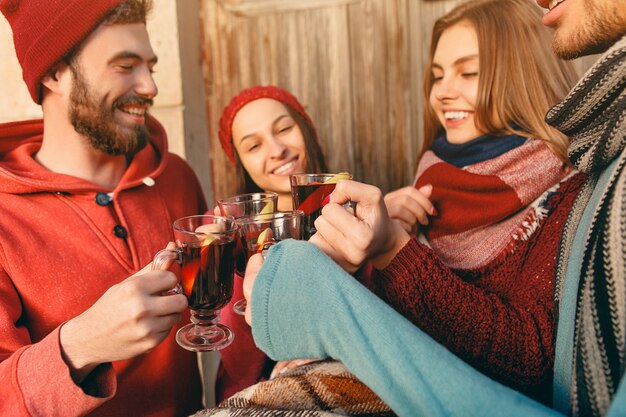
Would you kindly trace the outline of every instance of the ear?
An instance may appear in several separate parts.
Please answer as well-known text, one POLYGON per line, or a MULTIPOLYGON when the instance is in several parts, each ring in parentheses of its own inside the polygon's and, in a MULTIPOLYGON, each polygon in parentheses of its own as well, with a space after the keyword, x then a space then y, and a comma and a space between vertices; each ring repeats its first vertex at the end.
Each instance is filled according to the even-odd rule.
POLYGON ((44 87, 53 92, 62 94, 71 78, 71 73, 70 69, 68 65, 64 63, 59 63, 54 67, 42 78, 41 83, 44 87))

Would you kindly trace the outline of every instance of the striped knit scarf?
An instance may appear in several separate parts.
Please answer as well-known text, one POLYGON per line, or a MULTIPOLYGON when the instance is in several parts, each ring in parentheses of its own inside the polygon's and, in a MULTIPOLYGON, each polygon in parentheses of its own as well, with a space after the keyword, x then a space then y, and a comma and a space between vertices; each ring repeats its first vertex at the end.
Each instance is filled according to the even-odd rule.
POLYGON ((548 189, 558 183, 568 173, 568 169, 540 140, 531 140, 501 155, 460 168, 445 162, 431 151, 427 151, 422 158, 418 167, 415 188, 430 184, 434 187, 430 199, 439 214, 430 218, 428 227, 421 229, 428 243, 444 263, 453 268, 464 269, 476 269, 489 264, 514 249, 517 241, 528 239, 548 212, 541 204, 548 189))
POLYGON ((606 413, 626 367, 626 169, 626 54, 626 37, 623 37, 594 65, 566 98, 548 113, 546 120, 571 138, 569 157, 578 169, 589 174, 589 180, 583 187, 566 224, 560 250, 555 293, 558 307, 563 288, 563 283, 570 256, 582 259, 576 313, 572 383, 570 388, 572 415, 601 416, 606 413), (601 172, 617 157, 617 164, 595 210, 582 254, 571 254, 576 228, 601 172))

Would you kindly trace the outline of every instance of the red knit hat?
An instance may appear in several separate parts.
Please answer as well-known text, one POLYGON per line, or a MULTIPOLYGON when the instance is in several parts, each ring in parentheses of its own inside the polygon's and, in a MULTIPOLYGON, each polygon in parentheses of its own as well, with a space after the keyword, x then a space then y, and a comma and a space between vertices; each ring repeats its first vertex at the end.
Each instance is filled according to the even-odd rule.
POLYGON ((17 57, 22 67, 23 77, 32 98, 36 103, 40 103, 41 80, 46 73, 75 47, 81 43, 97 26, 109 11, 116 7, 123 0, 0 0, 0 9, 8 21, 13 31, 13 38, 17 57))
POLYGON ((232 141, 232 124, 235 117, 239 110, 247 104, 252 101, 263 98, 269 98, 279 101, 288 106, 300 114, 313 132, 315 132, 315 128, 311 119, 302 106, 294 96, 286 90, 272 85, 266 86, 256 86, 243 90, 236 96, 232 100, 224 109, 221 117, 219 121, 219 129, 218 133, 221 145, 231 162, 235 165, 235 159, 232 141))

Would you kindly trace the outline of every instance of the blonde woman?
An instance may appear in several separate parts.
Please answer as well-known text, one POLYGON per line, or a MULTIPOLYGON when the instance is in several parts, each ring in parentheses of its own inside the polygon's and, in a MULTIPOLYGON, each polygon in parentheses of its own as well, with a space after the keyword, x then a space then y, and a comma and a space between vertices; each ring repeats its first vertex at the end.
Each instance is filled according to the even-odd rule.
POLYGON ((366 229, 370 240, 364 239, 351 218, 341 225, 341 212, 326 211, 317 230, 331 256, 340 260, 370 258, 376 267, 377 292, 393 307, 444 346, 486 374, 545 402, 549 401, 554 354, 553 289, 559 236, 583 180, 582 175, 572 175, 565 153, 567 138, 543 122, 545 112, 569 91, 576 79, 572 66, 556 58, 550 50, 550 32, 540 24, 540 10, 526 0, 480 0, 463 4, 438 20, 434 27, 425 84, 426 108, 425 133, 428 146, 419 163, 415 184, 387 195, 385 201, 389 215, 394 221, 377 236, 366 229), (336 239, 335 231, 342 230, 347 239, 336 239))

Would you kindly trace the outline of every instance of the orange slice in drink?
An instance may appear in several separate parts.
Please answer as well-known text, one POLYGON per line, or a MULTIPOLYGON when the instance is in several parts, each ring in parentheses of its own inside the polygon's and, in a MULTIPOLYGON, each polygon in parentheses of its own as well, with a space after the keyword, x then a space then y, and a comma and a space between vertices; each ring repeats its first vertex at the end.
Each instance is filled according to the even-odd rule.
POLYGON ((257 244, 261 245, 266 242, 269 241, 273 240, 273 234, 272 229, 268 227, 260 233, 257 239, 257 244))
POLYGON ((270 243, 273 242, 273 234, 272 229, 268 227, 260 233, 257 239, 257 243, 258 247, 257 252, 260 252, 259 253, 266 247, 266 243, 270 243))
POLYGON ((201 245, 202 247, 210 245, 214 241, 219 238, 217 235, 213 234, 219 226, 214 224, 205 224, 207 225, 202 225, 196 228, 195 233, 202 234, 198 236, 202 241, 201 245))
POLYGON ((274 208, 274 203, 273 201, 269 201, 263 208, 259 213, 260 214, 269 214, 274 213, 275 209, 274 208))
POLYGON ((323 182, 325 183, 323 184, 329 184, 336 183, 340 180, 348 180, 352 177, 351 176, 348 172, 341 172, 336 174, 332 177, 323 182))

